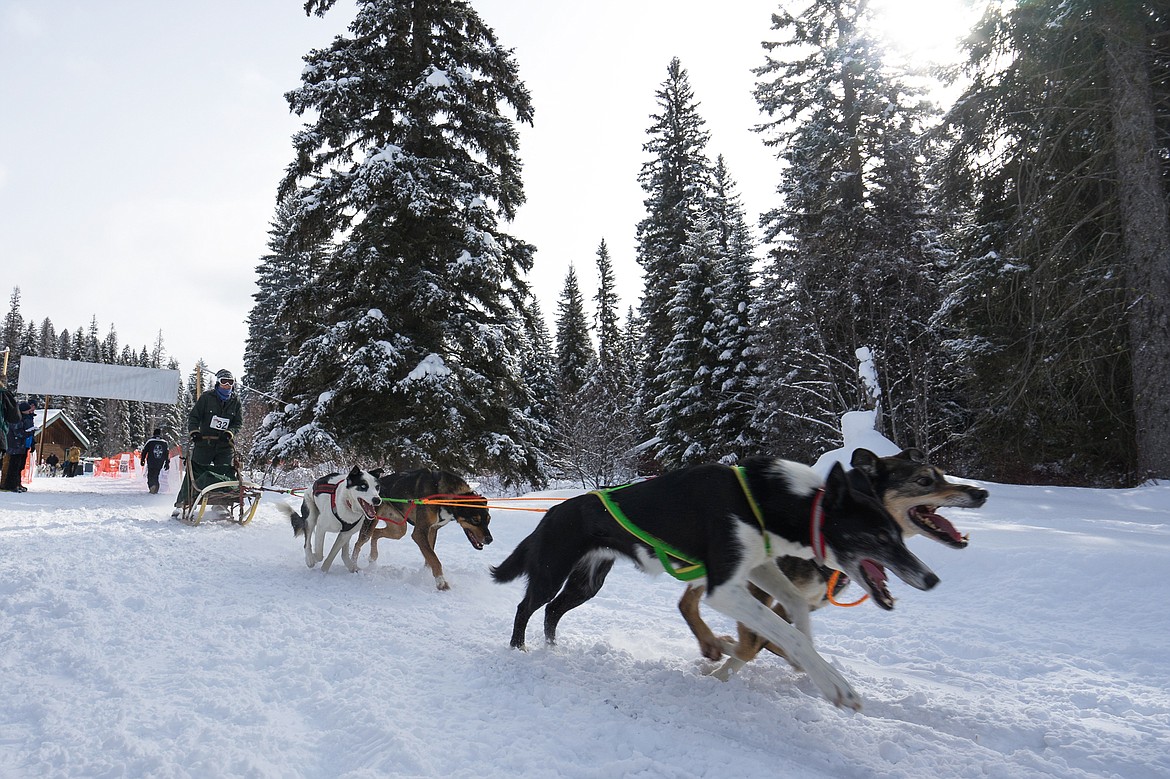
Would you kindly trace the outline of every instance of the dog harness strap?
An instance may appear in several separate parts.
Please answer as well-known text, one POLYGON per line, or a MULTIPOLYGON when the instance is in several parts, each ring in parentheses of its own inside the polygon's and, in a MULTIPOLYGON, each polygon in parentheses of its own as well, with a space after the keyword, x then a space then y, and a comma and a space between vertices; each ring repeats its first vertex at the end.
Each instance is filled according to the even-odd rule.
POLYGON ((336 501, 336 494, 339 484, 333 483, 314 484, 313 495, 329 494, 331 499, 331 510, 337 520, 343 528, 343 532, 347 532, 357 525, 361 520, 353 522, 346 522, 342 520, 337 510, 336 501))
POLYGON ((693 559, 660 539, 655 537, 633 524, 612 499, 608 493, 621 487, 594 491, 590 494, 597 495, 611 516, 628 532, 654 549, 656 555, 668 574, 681 581, 689 581, 706 576, 706 566, 701 562, 693 559), (675 568, 670 557, 688 564, 675 568))
POLYGON ((745 469, 739 465, 732 468, 737 476, 744 494, 760 527, 764 542, 766 556, 771 557, 771 547, 770 542, 761 510, 753 495, 750 490, 747 482, 745 469))
POLYGON ((810 541, 813 551, 815 562, 824 564, 826 544, 822 534, 822 526, 824 522, 824 514, 822 504, 824 496, 824 489, 819 489, 814 497, 810 515, 810 541))

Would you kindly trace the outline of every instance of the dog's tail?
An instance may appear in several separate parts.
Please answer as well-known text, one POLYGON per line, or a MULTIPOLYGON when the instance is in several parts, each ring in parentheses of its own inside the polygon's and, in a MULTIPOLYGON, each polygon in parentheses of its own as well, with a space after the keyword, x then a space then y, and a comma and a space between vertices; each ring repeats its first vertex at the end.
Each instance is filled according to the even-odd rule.
POLYGON ((521 575, 527 573, 527 563, 532 536, 527 536, 503 562, 496 566, 491 567, 490 572, 495 582, 504 583, 512 581, 521 575))
POLYGON ((306 525, 304 512, 298 512, 286 503, 278 502, 276 504, 277 509, 286 514, 290 519, 294 534, 294 538, 304 535, 306 529, 306 525))

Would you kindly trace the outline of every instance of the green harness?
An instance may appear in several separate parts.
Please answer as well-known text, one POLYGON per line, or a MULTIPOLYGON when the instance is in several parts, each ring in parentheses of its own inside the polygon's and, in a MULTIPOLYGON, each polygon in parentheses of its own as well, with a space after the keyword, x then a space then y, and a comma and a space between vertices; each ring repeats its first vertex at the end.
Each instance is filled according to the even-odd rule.
MULTIPOLYGON (((650 534, 635 525, 624 513, 611 497, 612 493, 630 486, 629 484, 617 487, 592 491, 600 500, 611 516, 627 531, 652 548, 666 572, 678 580, 688 582, 706 576, 707 570, 704 563, 682 552, 665 541, 650 534), (675 561, 680 563, 676 568, 675 561)), ((761 511, 748 486, 744 469, 738 465, 732 468, 736 475, 742 490, 762 531, 766 555, 771 556, 771 548, 761 511)))

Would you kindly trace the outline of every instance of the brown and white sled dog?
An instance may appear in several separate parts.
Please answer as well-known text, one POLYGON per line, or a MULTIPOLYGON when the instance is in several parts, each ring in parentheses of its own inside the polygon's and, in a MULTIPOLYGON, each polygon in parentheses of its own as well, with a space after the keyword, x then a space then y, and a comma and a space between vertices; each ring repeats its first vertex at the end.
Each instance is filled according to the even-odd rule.
POLYGON ((892 608, 885 571, 887 567, 910 586, 928 591, 939 578, 905 547, 900 530, 865 478, 851 480, 837 463, 825 482, 808 466, 774 458, 754 457, 743 461, 741 471, 722 465, 697 465, 604 493, 638 535, 626 529, 595 492, 575 497, 550 509, 532 533, 491 573, 498 583, 527 576, 527 590, 517 609, 510 645, 524 649, 527 623, 535 611, 545 606, 544 632, 547 642, 554 643, 558 621, 567 611, 589 600, 598 592, 617 557, 628 558, 647 574, 662 571, 670 556, 697 561, 705 567, 706 603, 774 643, 806 673, 826 698, 837 705, 859 710, 861 700, 841 674, 818 654, 807 636, 749 593, 749 582, 783 603, 790 615, 805 607, 803 596, 774 563, 778 557, 791 556, 813 559, 851 576, 879 603, 892 608))
POLYGON ((449 590, 449 585, 435 551, 438 529, 452 521, 457 522, 474 548, 480 550, 493 540, 489 529, 490 515, 484 498, 476 494, 462 477, 445 470, 417 469, 383 475, 378 482, 379 495, 383 499, 377 513, 377 520, 384 522, 381 527, 373 518, 363 523, 353 551, 355 559, 366 541, 370 541, 370 562, 378 559, 377 540, 381 538, 399 539, 405 535, 408 523, 413 527, 411 536, 419 548, 439 590, 449 590), (415 503, 428 498, 445 505, 415 503))
MULTIPOLYGON (((966 548, 967 538, 959 533, 952 523, 937 513, 938 507, 979 508, 989 495, 985 489, 949 481, 940 469, 926 463, 922 451, 910 448, 889 457, 877 457, 865 449, 857 449, 852 456, 850 478, 855 480, 862 474, 867 478, 885 507, 901 528, 904 538, 920 534, 953 548, 966 548)), ((731 657, 712 674, 725 680, 765 648, 783 657, 781 650, 741 624, 737 625, 738 637, 735 642, 715 636, 709 627, 700 617, 699 606, 703 593, 702 586, 688 588, 679 602, 679 610, 699 642, 702 654, 712 660, 719 660, 725 651, 731 657)), ((782 557, 776 561, 781 571, 802 594, 810 612, 828 604, 828 583, 834 570, 812 560, 794 557, 782 557)), ((753 595, 772 607, 780 617, 792 622, 784 607, 753 586, 753 595)), ((848 577, 841 575, 835 585, 834 596, 848 584, 848 577)))
POLYGON ((356 553, 351 555, 348 542, 353 534, 359 530, 363 520, 374 517, 381 501, 378 493, 377 472, 367 472, 355 466, 348 474, 330 473, 316 480, 304 497, 299 514, 288 504, 278 503, 276 507, 289 516, 295 536, 304 536, 305 559, 308 567, 313 568, 318 562, 322 562, 322 572, 327 572, 339 551, 347 570, 357 572, 356 553), (337 533, 336 538, 327 556, 323 553, 326 533, 337 533))

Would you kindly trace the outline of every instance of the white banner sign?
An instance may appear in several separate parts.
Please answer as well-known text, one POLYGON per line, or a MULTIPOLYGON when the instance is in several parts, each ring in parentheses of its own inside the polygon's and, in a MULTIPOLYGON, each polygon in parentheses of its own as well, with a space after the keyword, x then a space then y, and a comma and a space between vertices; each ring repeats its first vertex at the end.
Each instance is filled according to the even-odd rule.
POLYGON ((24 394, 102 398, 172 404, 176 402, 181 379, 179 371, 103 364, 21 356, 16 390, 24 394))

